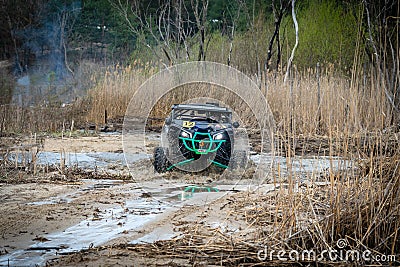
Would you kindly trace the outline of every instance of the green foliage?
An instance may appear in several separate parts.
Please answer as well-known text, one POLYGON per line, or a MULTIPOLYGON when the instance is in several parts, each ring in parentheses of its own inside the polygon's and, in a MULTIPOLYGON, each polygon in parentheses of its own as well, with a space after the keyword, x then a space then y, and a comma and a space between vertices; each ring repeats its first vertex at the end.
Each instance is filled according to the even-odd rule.
MULTIPOLYGON (((148 62, 152 62, 157 61, 157 57, 154 53, 154 51, 148 47, 144 45, 141 39, 145 38, 145 35, 141 35, 136 38, 138 38, 138 42, 135 49, 132 52, 129 59, 129 63, 135 65, 139 62, 143 63, 148 62)), ((161 52, 159 48, 155 46, 154 50, 160 54, 161 52)))
POLYGON ((208 19, 210 26, 213 31, 218 31, 225 35, 226 34, 230 35, 232 27, 235 27, 235 31, 239 32, 246 31, 248 24, 246 11, 248 11, 247 5, 248 5, 250 1, 242 1, 244 2, 234 1, 215 0, 209 2, 208 13, 208 19))
MULTIPOLYGON (((87 1, 65 0, 51 0, 27 1, 17 0, 12 3, 8 0, 0 12, 0 50, 5 52, 0 57, 9 59, 17 56, 11 36, 9 18, 13 29, 14 36, 19 52, 21 66, 29 65, 29 56, 22 56, 32 54, 38 55, 47 49, 55 53, 63 45, 61 38, 65 38, 68 61, 72 62, 86 58, 97 59, 111 58, 115 62, 132 62, 140 58, 142 62, 163 60, 168 65, 165 50, 175 64, 186 60, 186 46, 189 51, 191 60, 196 60, 199 48, 199 31, 194 14, 196 1, 186 0, 168 1, 152 0, 130 1, 106 0, 87 1), (182 28, 187 30, 184 37, 177 35, 177 13, 180 5, 184 14, 182 28), (166 7, 165 12, 171 12, 164 19, 163 26, 158 27, 162 7, 166 7), (160 29, 169 29, 167 40, 163 40, 160 29), (56 30, 62 26, 65 31, 56 30), (118 3, 123 5, 118 11, 118 3), (131 23, 130 28, 126 19, 131 23), (53 25, 49 30, 51 21, 53 25)), ((265 62, 269 42, 274 31, 274 16, 273 9, 278 9, 290 0, 281 1, 265 0, 209 0, 207 14, 205 36, 206 59, 226 63, 232 41, 231 63, 254 73, 257 67, 265 62)), ((294 62, 299 68, 314 66, 317 62, 334 64, 342 69, 349 69, 352 64, 355 51, 361 51, 368 40, 357 37, 359 17, 359 5, 357 1, 305 0, 296 2, 296 12, 299 25, 299 45, 295 53, 294 62), (356 47, 356 40, 360 40, 360 47, 356 47)), ((280 42, 283 57, 280 63, 284 65, 295 42, 295 35, 290 10, 280 26, 280 42)), ((380 23, 386 21, 391 28, 387 31, 395 36, 395 19, 385 19, 379 16, 383 3, 370 3, 371 20, 379 18, 380 23)), ((380 42, 378 32, 386 26, 373 21, 373 33, 375 41, 380 42)), ((397 17, 395 1, 391 0, 386 16, 397 17)), ((272 58, 269 64, 276 64, 276 58, 272 58)), ((276 44, 272 56, 276 57, 276 44)), ((203 0, 198 0, 199 10, 203 0)))
MULTIPOLYGON (((309 0, 305 5, 297 8, 297 19, 299 27, 299 44, 295 53, 294 62, 299 68, 306 67, 315 66, 317 62, 334 64, 343 70, 350 68, 353 62, 354 53, 356 49, 357 31, 357 21, 352 12, 334 1, 325 0, 319 1, 315 1, 309 0)), ((295 34, 291 15, 288 16, 283 23, 287 29, 286 34, 283 30, 281 32, 286 38, 288 45, 283 47, 284 51, 284 55, 289 54, 295 43, 295 34)))
POLYGON ((223 35, 219 32, 214 32, 211 34, 211 38, 208 47, 207 52, 207 56, 208 60, 212 61, 226 64, 229 51, 229 40, 228 36, 224 35, 223 35))
POLYGON ((130 51, 134 50, 136 43, 136 37, 132 35, 121 16, 108 0, 99 0, 95 1, 86 1, 82 2, 81 13, 75 27, 75 40, 89 44, 93 43, 97 44, 101 44, 102 48, 107 48, 109 52, 115 53, 119 51, 119 56, 125 56, 130 51))

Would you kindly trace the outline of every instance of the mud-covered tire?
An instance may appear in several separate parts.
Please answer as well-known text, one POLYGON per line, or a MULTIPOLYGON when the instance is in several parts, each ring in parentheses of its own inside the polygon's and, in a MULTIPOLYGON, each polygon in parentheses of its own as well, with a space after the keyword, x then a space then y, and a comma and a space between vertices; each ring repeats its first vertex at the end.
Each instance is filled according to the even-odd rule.
POLYGON ((156 147, 154 151, 154 163, 153 163, 155 171, 159 173, 163 173, 166 172, 169 164, 164 148, 160 147, 156 147))
POLYGON ((234 169, 243 169, 246 167, 247 163, 247 156, 246 151, 240 151, 240 150, 234 152, 231 158, 231 168, 234 169))

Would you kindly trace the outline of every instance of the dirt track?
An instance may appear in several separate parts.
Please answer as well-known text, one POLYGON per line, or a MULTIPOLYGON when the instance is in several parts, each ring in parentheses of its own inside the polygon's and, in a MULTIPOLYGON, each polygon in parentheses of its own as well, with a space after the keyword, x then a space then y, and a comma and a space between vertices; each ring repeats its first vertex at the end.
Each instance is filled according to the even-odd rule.
MULTIPOLYGON (((247 216, 258 209, 259 198, 273 198, 278 194, 285 194, 285 183, 287 159, 274 157, 273 161, 277 166, 278 174, 274 179, 280 179, 278 185, 264 183, 260 188, 257 180, 253 176, 254 166, 249 168, 245 173, 225 172, 226 176, 222 177, 213 172, 206 175, 185 173, 175 171, 160 175, 154 172, 149 154, 158 143, 158 134, 152 134, 144 147, 141 138, 131 139, 131 177, 124 163, 121 134, 103 134, 98 136, 71 138, 50 138, 46 139, 37 161, 47 160, 51 166, 37 168, 38 175, 27 174, 22 169, 8 176, 0 185, 0 235, 0 265, 20 266, 47 265, 65 266, 162 265, 169 264, 183 266, 196 264, 205 265, 209 264, 202 258, 193 261, 190 257, 175 257, 169 254, 155 253, 149 249, 158 247, 153 245, 142 247, 138 244, 166 241, 171 243, 194 234, 202 238, 200 243, 222 238, 225 243, 227 238, 242 240, 244 237, 256 240, 258 229, 247 216), (61 168, 60 158, 64 158, 65 168, 61 168), (191 193, 192 185, 196 185, 196 193, 191 193)), ((319 182, 315 178, 328 167, 336 164, 332 159, 319 160, 303 158, 297 159, 293 158, 290 164, 297 173, 299 184, 296 190, 311 190, 306 183, 300 188, 303 179, 313 179, 313 187, 319 182)), ((337 167, 348 164, 337 159, 337 167)), ((272 163, 262 162, 268 170, 272 163)), ((255 249, 250 247, 251 252, 254 258, 255 249)), ((258 155, 254 155, 253 160, 257 160, 258 155)))
MULTIPOLYGON (((76 177, 67 170, 62 175, 57 170, 46 174, 40 173, 34 177, 29 175, 13 184, 0 183, 0 212, 4 215, 0 217, 0 253, 0 264, 17 266, 24 265, 44 264, 48 261, 61 265, 85 265, 89 263, 95 266, 105 263, 112 265, 117 263, 131 265, 132 256, 120 257, 99 254, 88 261, 77 262, 69 257, 65 258, 57 254, 67 254, 95 246, 99 246, 125 244, 134 241, 150 242, 165 238, 169 239, 181 234, 178 225, 182 224, 195 225, 206 218, 209 224, 217 225, 224 224, 234 225, 240 223, 231 221, 226 214, 220 214, 218 207, 224 204, 229 197, 235 193, 231 191, 235 181, 225 181, 213 182, 215 175, 199 176, 174 172, 162 175, 154 173, 150 160, 139 160, 134 164, 133 179, 115 180, 115 173, 127 173, 127 167, 111 161, 102 167, 101 179, 82 179, 81 175, 76 177), (182 191, 190 184, 217 185, 223 191, 211 193, 200 193, 192 195, 182 191), (215 203, 212 205, 203 205, 211 202, 215 203), (107 170, 114 174, 107 175, 107 170), (72 237, 74 241, 68 240, 72 237)), ((111 152, 119 155, 122 151, 121 135, 100 135, 102 136, 71 138, 47 138, 41 153, 76 153, 111 152)), ((144 153, 139 139, 136 153, 144 153)), ((150 141, 147 146, 150 152, 155 143, 150 141)), ((94 178, 98 178, 93 171, 88 171, 94 178)), ((244 190, 247 182, 242 182, 244 190)))

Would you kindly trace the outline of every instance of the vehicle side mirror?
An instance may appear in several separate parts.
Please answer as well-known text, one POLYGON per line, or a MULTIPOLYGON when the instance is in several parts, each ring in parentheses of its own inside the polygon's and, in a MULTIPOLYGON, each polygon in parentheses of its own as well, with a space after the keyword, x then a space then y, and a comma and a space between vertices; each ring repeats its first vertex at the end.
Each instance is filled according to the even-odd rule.
POLYGON ((168 125, 170 125, 172 122, 172 118, 171 117, 167 117, 165 120, 165 124, 168 125))
POLYGON ((238 128, 240 126, 239 122, 235 122, 237 121, 233 122, 232 126, 235 128, 238 128))

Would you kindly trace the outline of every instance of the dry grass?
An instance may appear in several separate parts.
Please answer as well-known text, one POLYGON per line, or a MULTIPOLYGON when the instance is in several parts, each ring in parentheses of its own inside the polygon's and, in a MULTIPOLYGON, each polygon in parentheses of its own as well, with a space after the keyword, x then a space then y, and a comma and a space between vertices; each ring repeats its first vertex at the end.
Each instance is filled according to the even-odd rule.
MULTIPOLYGON (((128 257, 135 258, 144 265, 199 266, 349 266, 398 266, 400 257, 399 251, 400 243, 398 236, 400 228, 400 161, 400 153, 389 159, 367 159, 360 164, 357 172, 347 176, 343 173, 331 173, 325 177, 325 184, 312 183, 301 186, 289 183, 281 184, 272 191, 264 193, 241 192, 229 197, 224 203, 207 208, 208 211, 217 210, 223 218, 231 218, 227 221, 243 221, 248 225, 238 231, 233 228, 221 226, 210 226, 200 218, 198 223, 178 219, 173 221, 174 227, 182 233, 173 239, 158 241, 147 244, 121 244, 85 250, 66 258, 64 262, 72 262, 78 258, 96 259, 107 251, 115 251, 120 258, 128 257), (361 257, 355 260, 350 256, 344 256, 349 251, 358 251, 360 256, 366 250, 370 251, 373 256, 390 256, 391 260, 380 262, 361 257), (299 260, 291 260, 288 255, 292 250, 299 253, 299 260), (345 239, 348 245, 342 248, 336 242, 341 239, 345 239), (317 258, 322 255, 323 259, 316 260, 306 252, 311 250, 317 258), (322 253, 327 250, 333 251, 330 258, 322 253), (284 250, 286 254, 278 256, 280 250, 284 250), (300 257, 305 250, 305 259, 300 257), (279 257, 288 259, 283 262, 279 257), (266 256, 264 251, 268 251, 266 256)), ((297 254, 290 254, 296 259, 297 254)))
POLYGON ((16 133, 30 133, 53 132, 60 131, 68 125, 70 124, 74 113, 71 107, 38 106, 36 107, 23 107, 16 105, 7 104, 0 106, 0 136, 16 133))
MULTIPOLYGON (((372 71, 364 77, 337 77, 332 69, 310 70, 302 73, 297 72, 285 85, 282 74, 271 73, 262 81, 260 89, 267 98, 277 124, 277 152, 285 156, 288 162, 296 155, 304 156, 312 152, 351 159, 358 162, 358 168, 347 171, 336 172, 330 171, 322 180, 326 185, 317 185, 315 177, 311 177, 309 185, 300 186, 300 176, 293 171, 274 192, 262 196, 248 194, 238 195, 237 201, 229 206, 231 214, 245 215, 250 227, 257 229, 256 235, 236 239, 213 230, 206 235, 188 231, 182 239, 162 242, 146 246, 131 246, 127 248, 143 255, 155 254, 203 261, 207 257, 208 263, 221 264, 259 263, 254 252, 249 255, 248 250, 255 251, 265 245, 287 249, 314 249, 318 251, 335 247, 337 239, 346 238, 350 248, 361 250, 369 249, 376 254, 396 255, 399 260, 400 198, 400 155, 397 130, 395 123, 397 119, 388 102, 376 73, 372 71), (230 257, 221 260, 221 253, 230 257)), ((1 129, 6 132, 20 124, 31 125, 29 129, 36 130, 50 121, 55 125, 48 128, 59 127, 64 119, 103 124, 109 119, 122 118, 130 99, 144 80, 157 70, 149 66, 142 67, 120 67, 107 71, 100 83, 88 93, 88 97, 71 108, 72 113, 54 118, 54 110, 30 115, 32 111, 4 108, 0 111, 1 129), (13 121, 12 114, 17 114, 17 119, 13 121)), ((252 126, 252 114, 246 105, 225 90, 203 84, 194 84, 177 88, 161 98, 150 114, 153 118, 163 118, 168 114, 171 104, 182 102, 199 97, 212 97, 220 100, 238 111, 247 126, 252 126)))
POLYGON ((361 86, 355 86, 349 79, 336 77, 333 71, 326 71, 322 74, 317 74, 317 70, 308 70, 307 72, 298 74, 290 81, 285 84, 282 81, 282 77, 275 78, 269 81, 266 95, 275 117, 277 123, 284 132, 307 134, 326 134, 343 135, 369 132, 383 129, 389 126, 392 114, 388 113, 389 105, 382 89, 375 86, 376 82, 374 78, 370 77, 370 84, 361 86))
POLYGON ((93 122, 97 124, 102 124, 106 123, 108 118, 119 118, 123 117, 130 100, 139 87, 149 76, 149 74, 153 74, 156 70, 148 65, 149 66, 139 67, 135 65, 126 67, 118 66, 107 70, 101 82, 93 88, 89 90, 87 98, 80 105, 84 105, 88 111, 84 119, 89 122, 93 122))
MULTIPOLYGON (((282 73, 269 73, 261 80, 254 81, 260 85, 260 90, 267 98, 277 125, 277 129, 283 135, 308 135, 343 136, 384 130, 393 125, 394 114, 377 79, 377 74, 372 71, 367 75, 363 74, 353 78, 339 77, 333 69, 310 69, 304 72, 294 72, 292 79, 284 84, 282 73)), ((3 105, 0 110, 1 128, 3 132, 23 131, 32 132, 43 130, 53 131, 60 128, 63 122, 74 119, 76 124, 89 122, 99 124, 104 124, 109 120, 123 117, 129 102, 133 95, 144 81, 158 70, 150 64, 135 64, 131 66, 116 66, 107 70, 102 78, 96 78, 98 84, 89 90, 86 97, 75 102, 66 115, 63 110, 53 107, 29 108, 23 109, 11 106, 3 105), (49 118, 47 114, 52 115, 52 125, 48 125, 49 118), (14 118, 9 114, 17 114, 14 118)), ((213 97, 225 103, 237 111, 241 117, 251 125, 251 119, 253 115, 248 107, 242 101, 227 90, 204 84, 192 84, 173 89, 159 101, 152 111, 151 117, 163 118, 168 114, 171 105, 199 97, 213 97)))
MULTIPOLYGON (((283 74, 271 73, 260 83, 260 89, 267 98, 275 118, 279 130, 284 133, 293 135, 302 134, 344 135, 383 130, 392 125, 392 113, 383 90, 379 86, 379 82, 375 79, 376 75, 372 71, 368 77, 357 77, 356 81, 363 79, 364 83, 354 82, 345 77, 338 77, 332 69, 310 69, 302 73, 295 73, 294 77, 285 84, 283 80, 283 74), (364 78, 368 78, 367 83, 364 78)), ((129 66, 125 68, 119 67, 108 71, 98 86, 90 90, 88 100, 85 104, 90 106, 85 120, 103 124, 105 111, 108 117, 123 117, 129 101, 144 80, 151 74, 155 73, 156 69, 149 67, 139 69, 134 66, 129 66)), ((214 97, 234 108, 242 117, 252 117, 250 109, 243 108, 243 102, 228 91, 210 87, 210 85, 198 84, 193 84, 174 89, 162 98, 153 109, 152 116, 164 118, 168 113, 171 105, 199 97, 214 97)))
MULTIPOLYGON (((370 250, 377 254, 398 255, 400 246, 398 234, 400 227, 400 204, 398 196, 400 192, 398 135, 394 134, 392 126, 394 115, 379 82, 376 78, 377 74, 372 71, 367 78, 367 82, 359 82, 361 77, 350 79, 336 76, 333 70, 313 70, 296 73, 288 83, 283 83, 283 75, 270 73, 260 88, 267 98, 273 112, 277 125, 277 132, 280 142, 278 151, 289 159, 295 155, 304 155, 312 151, 328 155, 336 155, 360 161, 358 169, 338 173, 330 172, 325 178, 326 186, 311 184, 299 189, 299 175, 293 172, 286 180, 289 182, 274 193, 263 197, 247 195, 237 201, 232 209, 235 214, 246 214, 249 225, 258 229, 257 235, 242 239, 233 239, 229 236, 224 236, 214 230, 205 235, 190 232, 178 241, 159 242, 155 245, 130 248, 140 253, 162 252, 167 257, 179 257, 202 260, 206 258, 208 263, 238 264, 248 262, 257 263, 256 254, 247 252, 259 248, 261 244, 289 250, 314 249, 319 252, 328 248, 335 248, 337 239, 346 238, 349 244, 348 249, 370 250), (317 145, 308 150, 303 148, 309 144, 309 140, 316 140, 317 145), (220 238, 213 238, 214 243, 203 241, 217 234, 220 238), (221 261, 221 253, 230 257, 221 261)), ((202 84, 196 84, 178 88, 161 98, 150 114, 154 117, 163 118, 168 114, 171 104, 183 102, 198 97, 208 97, 215 98, 238 110, 241 117, 251 118, 250 110, 226 91, 202 84)), ((127 104, 127 100, 121 100, 117 106, 121 107, 127 104)), ((246 122, 251 127, 251 119, 246 122)), ((108 90, 113 87, 103 87, 108 90)), ((123 84, 122 88, 129 87, 123 84)))

